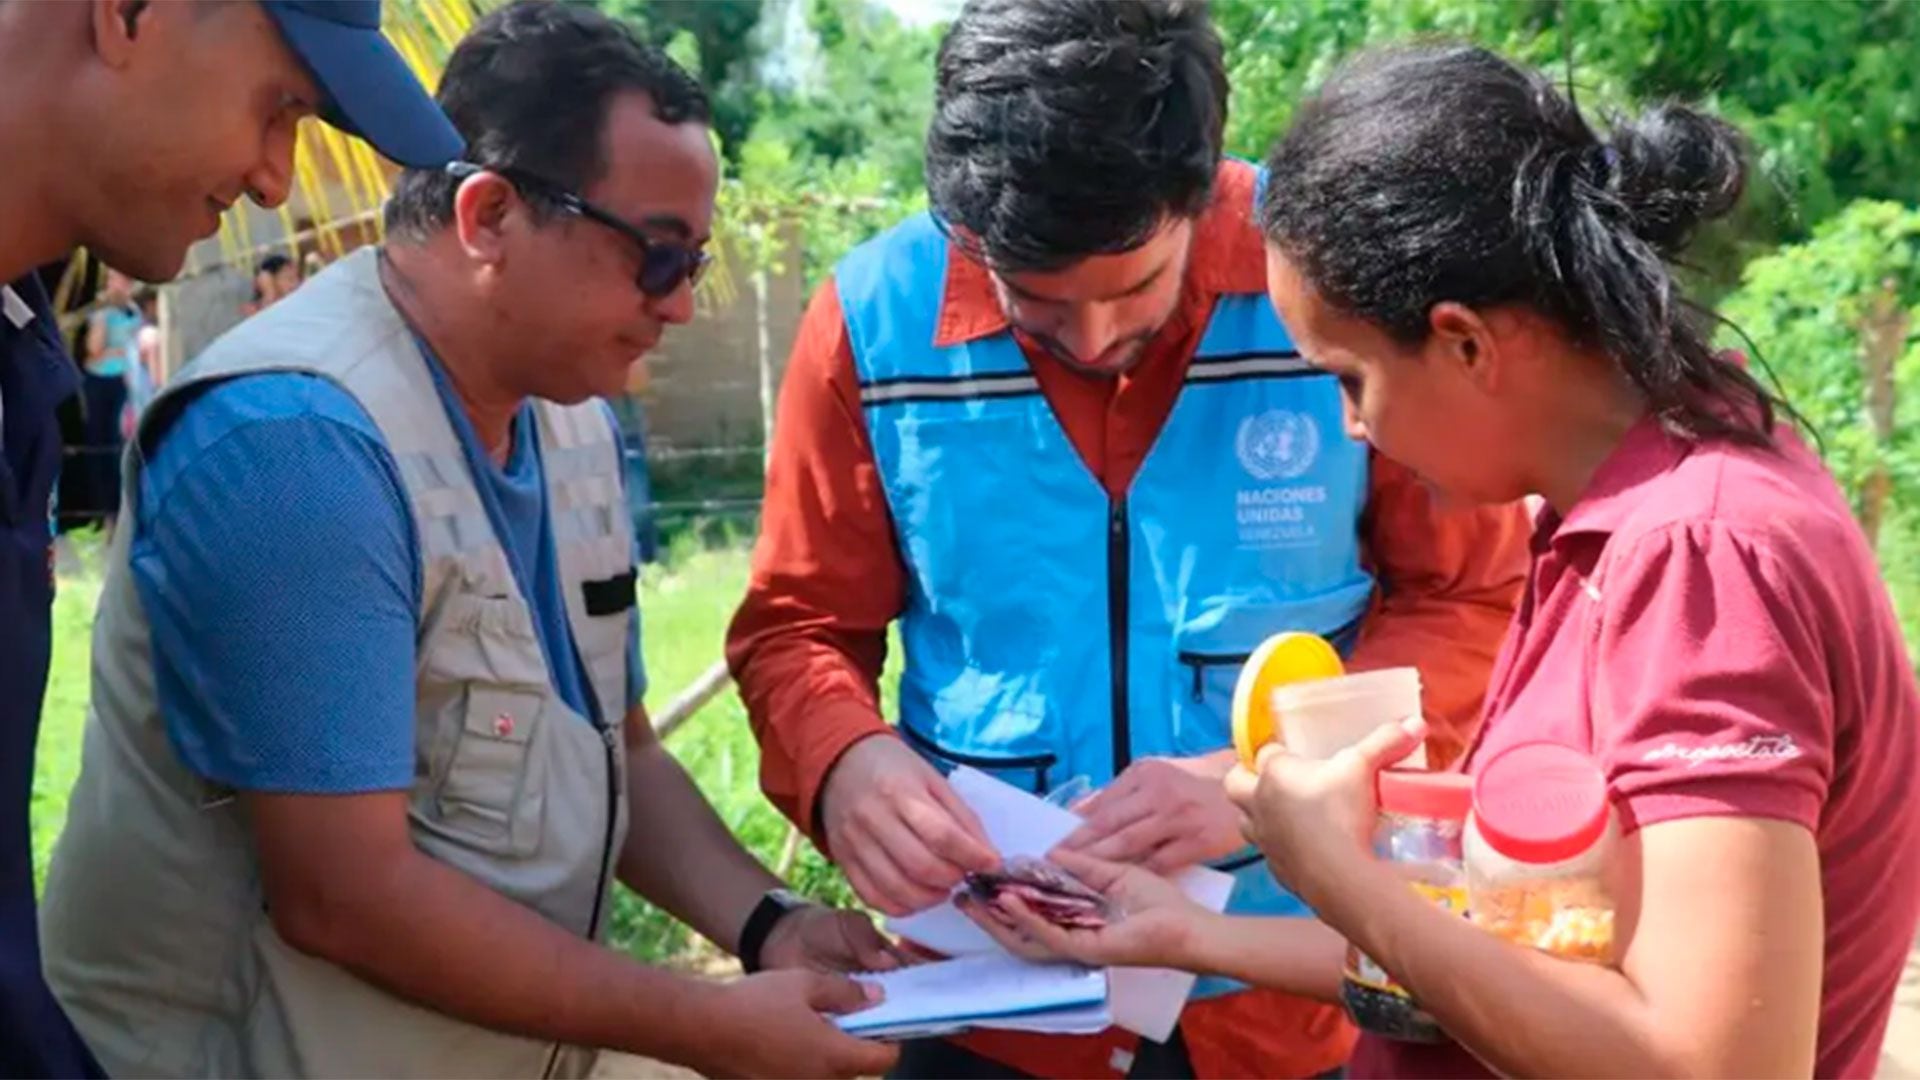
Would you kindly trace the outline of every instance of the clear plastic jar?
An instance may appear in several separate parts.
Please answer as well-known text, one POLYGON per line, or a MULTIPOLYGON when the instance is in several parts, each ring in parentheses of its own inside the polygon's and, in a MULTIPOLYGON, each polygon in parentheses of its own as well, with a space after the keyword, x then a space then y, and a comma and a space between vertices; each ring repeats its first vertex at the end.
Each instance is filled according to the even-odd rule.
POLYGON ((1465 841, 1469 912, 1476 925, 1509 940, 1565 958, 1611 964, 1614 950, 1614 904, 1603 879, 1617 836, 1605 776, 1588 755, 1559 744, 1538 742, 1517 745, 1490 759, 1474 779, 1472 816, 1465 841))
MULTIPOLYGON (((1394 865, 1414 890, 1445 910, 1465 914, 1466 898, 1463 858, 1463 832, 1471 803, 1472 781, 1462 774, 1390 769, 1378 774, 1380 812, 1373 839, 1375 854, 1394 865)), ((1358 949, 1348 945, 1342 988, 1343 1003, 1354 1024, 1369 1033, 1402 1041, 1437 1042, 1446 1037, 1438 1025, 1388 973, 1358 949)))

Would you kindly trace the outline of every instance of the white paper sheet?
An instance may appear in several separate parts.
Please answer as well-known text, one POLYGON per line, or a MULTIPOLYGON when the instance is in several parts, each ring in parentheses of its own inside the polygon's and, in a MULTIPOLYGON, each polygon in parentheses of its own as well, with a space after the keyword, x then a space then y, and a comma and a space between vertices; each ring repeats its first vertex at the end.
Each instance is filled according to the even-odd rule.
MULTIPOLYGON (((948 777, 952 787, 980 819, 990 842, 1003 857, 1043 856, 1076 829, 1083 819, 1071 812, 977 770, 962 767, 948 777)), ((1110 971, 1109 1007, 1115 1024, 1155 1042, 1169 1038, 1195 981, 1193 974, 1166 969, 1116 968, 1110 971)), ((889 931, 945 955, 1009 954, 948 901, 923 911, 887 921, 889 931)), ((1172 878, 1194 901, 1216 912, 1224 909, 1232 889, 1232 876, 1206 867, 1194 867, 1172 878)))
POLYGON ((1034 964, 996 951, 857 977, 882 987, 886 999, 868 1010, 836 1017, 838 1025, 851 1033, 895 1038, 958 1026, 993 1026, 996 1021, 1010 1022, 1041 1031, 1100 1030, 1111 1022, 1106 1009, 1108 989, 1105 973, 1075 966, 1034 964))

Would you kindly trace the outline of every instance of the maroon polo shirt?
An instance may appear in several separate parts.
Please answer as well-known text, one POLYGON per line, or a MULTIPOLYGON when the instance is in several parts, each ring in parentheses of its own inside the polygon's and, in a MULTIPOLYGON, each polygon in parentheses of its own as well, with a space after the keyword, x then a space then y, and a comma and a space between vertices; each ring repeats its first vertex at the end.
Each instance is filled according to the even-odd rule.
MULTIPOLYGON (((1816 1076, 1872 1076, 1920 908, 1920 692, 1872 552, 1833 479, 1798 437, 1783 434, 1778 451, 1678 439, 1650 420, 1631 431, 1564 519, 1544 511, 1538 524, 1528 588, 1492 676, 1480 738, 1467 760, 1468 772, 1513 744, 1546 738, 1589 751, 1607 772, 1626 831, 1695 816, 1761 817, 1799 824, 1817 840, 1824 896, 1825 970, 1817 1037, 1816 1076)), ((1363 1036, 1349 1073, 1356 1077, 1490 1075, 1458 1046, 1417 1046, 1363 1036)))

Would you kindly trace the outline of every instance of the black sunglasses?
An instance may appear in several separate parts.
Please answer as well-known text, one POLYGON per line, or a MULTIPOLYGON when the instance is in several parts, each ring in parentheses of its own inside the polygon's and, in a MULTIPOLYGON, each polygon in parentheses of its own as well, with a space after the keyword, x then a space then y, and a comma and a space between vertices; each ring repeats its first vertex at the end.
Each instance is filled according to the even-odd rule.
POLYGON ((641 252, 641 265, 637 279, 638 288, 649 297, 660 300, 674 293, 683 282, 696 287, 710 263, 711 257, 707 252, 686 246, 654 239, 629 223, 555 183, 516 167, 491 166, 455 160, 444 167, 448 175, 462 180, 483 172, 493 172, 526 193, 548 200, 566 211, 616 231, 634 242, 641 252))

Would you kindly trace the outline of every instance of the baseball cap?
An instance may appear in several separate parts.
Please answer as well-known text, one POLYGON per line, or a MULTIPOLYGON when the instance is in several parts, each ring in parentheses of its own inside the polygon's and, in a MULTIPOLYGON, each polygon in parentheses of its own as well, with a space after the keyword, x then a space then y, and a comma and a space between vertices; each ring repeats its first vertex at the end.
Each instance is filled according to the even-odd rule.
POLYGON ((380 32, 381 0, 260 0, 264 8, 322 90, 321 117, 339 129, 361 137, 394 162, 413 168, 435 168, 462 155, 465 142, 406 64, 397 50, 380 32))

